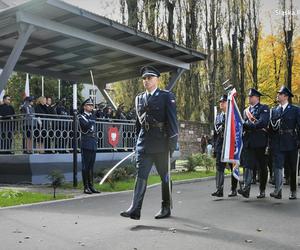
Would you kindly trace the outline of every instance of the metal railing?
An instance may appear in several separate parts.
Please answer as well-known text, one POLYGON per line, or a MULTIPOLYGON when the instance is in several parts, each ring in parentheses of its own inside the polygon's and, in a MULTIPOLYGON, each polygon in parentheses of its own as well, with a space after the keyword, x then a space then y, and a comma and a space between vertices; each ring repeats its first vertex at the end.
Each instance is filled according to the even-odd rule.
MULTIPOLYGON (((54 115, 31 114, 29 115, 20 115, 0 117, 0 154, 45 153, 68 153, 73 151, 73 134, 74 136, 73 125, 74 119, 72 116, 54 115)), ((123 151, 132 150, 135 144, 135 121, 129 120, 116 120, 98 119, 96 122, 96 130, 98 142, 97 151, 123 151)), ((80 130, 77 126, 78 149, 80 151, 80 130)))

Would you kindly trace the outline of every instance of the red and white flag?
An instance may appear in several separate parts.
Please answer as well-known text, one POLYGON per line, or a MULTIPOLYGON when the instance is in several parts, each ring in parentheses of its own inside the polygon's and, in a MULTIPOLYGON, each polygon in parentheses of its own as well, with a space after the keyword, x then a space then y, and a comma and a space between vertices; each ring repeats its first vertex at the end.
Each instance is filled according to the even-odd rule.
POLYGON ((224 139, 223 143, 222 154, 222 161, 224 162, 233 163, 233 176, 239 180, 239 173, 240 157, 243 145, 242 137, 243 131, 243 124, 244 122, 241 115, 235 99, 236 94, 236 89, 234 89, 229 92, 227 103, 227 113, 225 125, 224 139))

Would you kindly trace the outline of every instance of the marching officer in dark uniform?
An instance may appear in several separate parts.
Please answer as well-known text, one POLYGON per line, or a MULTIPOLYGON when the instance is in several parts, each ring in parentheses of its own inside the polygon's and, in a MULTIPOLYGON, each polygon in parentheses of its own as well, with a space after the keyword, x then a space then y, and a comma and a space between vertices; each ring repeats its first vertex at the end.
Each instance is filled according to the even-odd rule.
POLYGON ((290 187, 290 194, 289 199, 293 200, 297 198, 296 193, 296 169, 300 136, 300 109, 293 105, 289 104, 288 98, 290 98, 294 96, 287 87, 283 86, 277 93, 277 100, 279 105, 271 110, 270 122, 271 134, 271 148, 273 155, 273 165, 275 181, 275 190, 269 195, 280 200, 282 197, 283 173, 282 172, 284 166, 289 167, 290 187))
POLYGON ((82 168, 82 176, 84 188, 84 193, 88 194, 97 193, 101 193, 93 187, 93 172, 96 155, 97 148, 96 125, 96 117, 92 114, 93 106, 93 101, 91 97, 82 103, 82 107, 83 111, 78 117, 80 126, 81 134, 81 146, 82 168))
MULTIPOLYGON (((216 158, 216 170, 217 168, 216 175, 216 191, 211 194, 213 196, 219 197, 223 197, 224 176, 224 172, 227 163, 221 161, 222 150, 224 138, 225 123, 226 119, 227 103, 227 95, 225 94, 223 95, 222 95, 219 101, 219 104, 221 111, 216 117, 215 123, 214 138, 214 154, 216 158)), ((232 173, 231 178, 231 191, 229 195, 227 196, 232 197, 237 196, 236 187, 237 189, 237 180, 232 173)), ((230 167, 232 171, 232 164, 230 164, 230 167)))
POLYGON ((178 126, 177 122, 175 97, 171 92, 164 90, 158 88, 160 73, 156 68, 150 66, 141 68, 141 74, 146 91, 138 95, 135 100, 136 105, 137 119, 136 126, 137 138, 136 149, 137 175, 132 203, 130 207, 127 211, 121 212, 121 216, 137 220, 140 219, 140 215, 144 196, 146 190, 148 175, 154 163, 161 178, 162 204, 161 209, 154 218, 159 219, 171 216, 171 196, 171 191, 169 188, 169 181, 168 164, 170 155, 176 148, 178 133, 178 126))
POLYGON ((249 102, 250 106, 244 110, 244 120, 245 122, 243 126, 244 130, 243 139, 244 157, 244 163, 245 171, 244 176, 245 178, 244 183, 244 187, 237 192, 246 198, 249 198, 251 186, 251 182, 253 177, 253 169, 256 165, 259 173, 260 187, 260 192, 257 198, 265 198, 265 191, 268 174, 266 158, 265 153, 268 142, 268 138, 267 129, 269 121, 270 112, 268 106, 260 103, 260 96, 263 96, 260 92, 253 88, 251 88, 248 95, 249 97, 249 102))

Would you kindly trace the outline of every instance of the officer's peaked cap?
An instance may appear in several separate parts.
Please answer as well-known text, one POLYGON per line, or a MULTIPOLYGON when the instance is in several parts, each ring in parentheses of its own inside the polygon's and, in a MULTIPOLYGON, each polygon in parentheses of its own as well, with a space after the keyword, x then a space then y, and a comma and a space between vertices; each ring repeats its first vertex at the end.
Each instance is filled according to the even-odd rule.
POLYGON ((82 106, 87 105, 93 105, 94 104, 92 98, 91 97, 87 99, 82 103, 82 106))
POLYGON ((155 67, 151 66, 146 66, 142 67, 140 71, 141 77, 152 76, 159 77, 160 75, 160 73, 155 67))
POLYGON ((285 86, 282 86, 278 92, 276 93, 287 95, 285 96, 293 97, 294 96, 290 90, 285 86))
POLYGON ((24 99, 24 101, 30 102, 34 100, 36 98, 33 96, 26 96, 24 99))
POLYGON ((254 96, 256 96, 259 97, 264 95, 262 94, 257 90, 253 88, 250 88, 249 91, 248 96, 251 96, 249 97, 254 96))
POLYGON ((219 102, 223 102, 227 101, 228 97, 227 94, 223 94, 219 100, 219 102))

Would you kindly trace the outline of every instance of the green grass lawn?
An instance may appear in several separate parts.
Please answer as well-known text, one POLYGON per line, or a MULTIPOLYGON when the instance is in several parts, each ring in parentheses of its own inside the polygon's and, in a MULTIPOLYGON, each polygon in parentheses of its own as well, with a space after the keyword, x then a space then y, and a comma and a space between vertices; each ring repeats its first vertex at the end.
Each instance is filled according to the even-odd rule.
MULTIPOLYGON (((65 195, 57 194, 54 200, 52 194, 48 194, 35 192, 19 191, 7 189, 0 189, 0 207, 4 207, 25 204, 41 202, 46 201, 57 200, 67 198, 72 198, 72 195, 65 195)), ((135 178, 128 178, 130 179, 120 181, 112 182, 107 181, 103 185, 99 185, 99 183, 95 183, 95 188, 103 192, 115 192, 119 191, 132 190, 134 187, 135 178)), ((178 172, 172 173, 172 180, 174 181, 195 179, 200 178, 207 177, 215 175, 215 171, 210 171, 200 170, 202 171, 184 172, 178 172)), ((148 179, 148 185, 156 184, 161 182, 159 175, 150 175, 148 179)), ((61 188, 68 189, 73 189, 72 183, 64 183, 61 188)), ((82 182, 79 182, 77 189, 83 190, 82 182)), ((225 174, 230 174, 230 170, 225 170, 225 174)), ((70 194, 72 191, 70 190, 70 194)))
MULTIPOLYGON (((95 183, 95 188, 103 192, 114 192, 127 190, 131 190, 134 188, 134 184, 135 178, 130 178, 128 179, 115 182, 111 182, 107 181, 102 185, 95 183)), ((172 179, 173 181, 184 180, 200 178, 216 175, 214 171, 195 171, 193 172, 182 172, 172 173, 172 179)), ((148 185, 159 183, 161 182, 159 176, 157 175, 150 175, 148 179, 148 185)), ((63 188, 73 188, 72 184, 70 183, 65 183, 64 185, 63 183, 63 188)), ((79 182, 77 188, 82 189, 83 189, 83 187, 82 182, 79 182)))
MULTIPOLYGON (((100 190, 104 192, 113 192, 127 190, 132 190, 134 187, 134 183, 135 179, 133 178, 125 181, 120 181, 112 184, 107 182, 102 185, 97 184, 96 187, 100 190)), ((208 172, 204 171, 197 171, 193 172, 188 172, 172 173, 172 180, 175 181, 193 179, 206 177, 215 175, 215 172, 211 171, 208 172)), ((150 175, 148 179, 148 185, 156 184, 161 182, 160 177, 157 175, 150 175)))
POLYGON ((52 194, 48 194, 33 192, 22 191, 18 191, 6 189, 0 189, 0 207, 4 207, 17 205, 34 203, 53 200, 57 200, 66 198, 70 198, 73 196, 67 195, 62 195, 58 194, 56 195, 56 199, 53 199, 53 195, 52 194))

